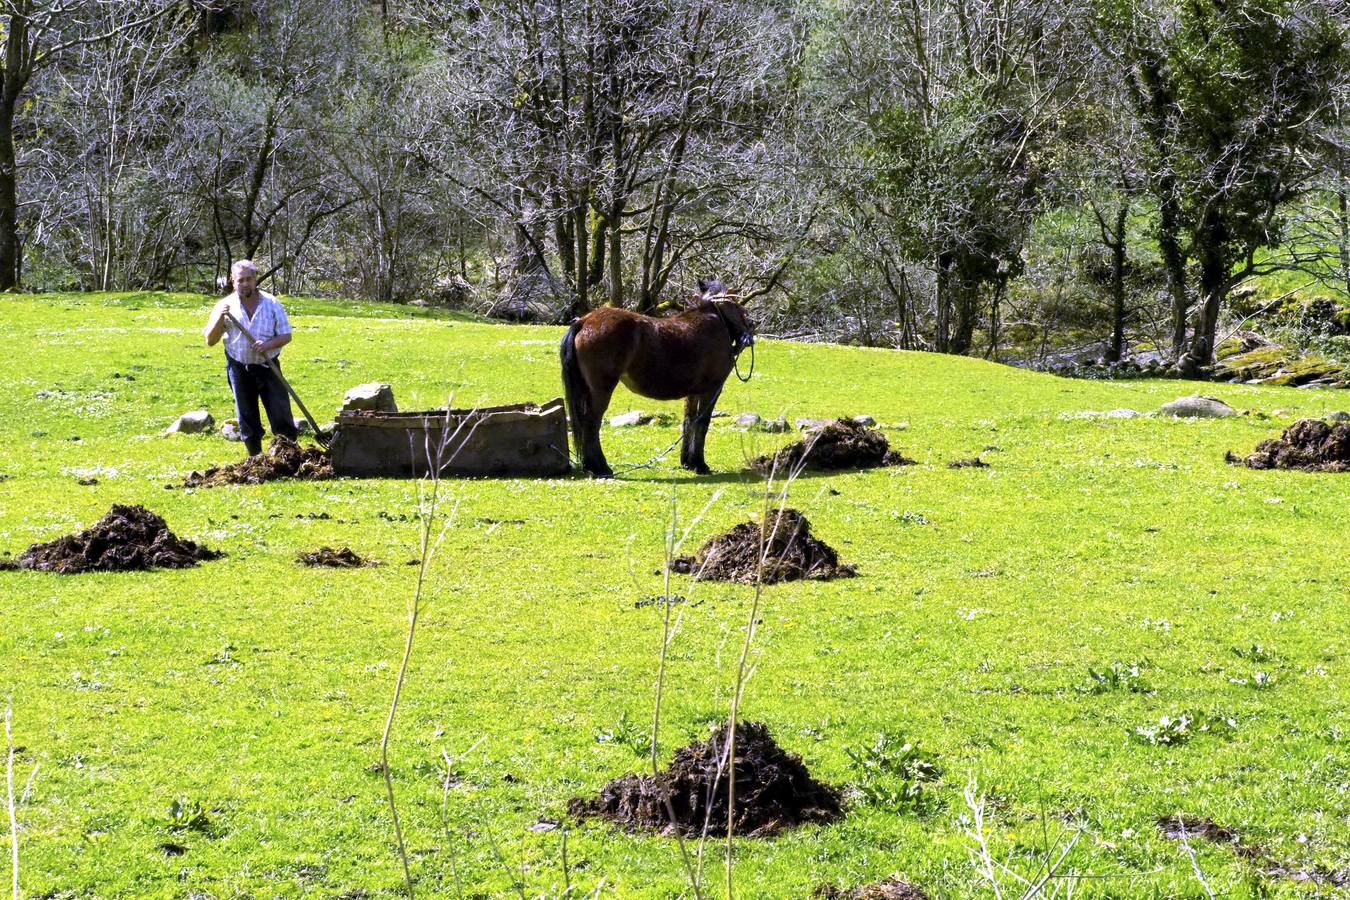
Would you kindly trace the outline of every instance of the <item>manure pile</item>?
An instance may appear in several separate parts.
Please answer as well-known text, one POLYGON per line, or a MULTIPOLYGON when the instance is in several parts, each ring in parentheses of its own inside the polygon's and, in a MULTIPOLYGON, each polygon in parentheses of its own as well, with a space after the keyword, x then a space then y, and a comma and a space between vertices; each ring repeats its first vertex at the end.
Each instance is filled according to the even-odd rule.
MULTIPOLYGON (((728 820, 728 774, 726 760, 727 726, 719 724, 705 742, 691 744, 677 751, 669 768, 656 776, 629 774, 613 780, 593 799, 573 798, 568 809, 575 818, 600 817, 634 830, 701 835, 706 825, 709 835, 726 836, 728 820)), ((763 723, 743 722, 735 727, 735 808, 733 828, 735 835, 756 837, 772 835, 811 822, 830 822, 843 814, 839 791, 812 778, 799 756, 781 750, 763 723)))
POLYGON ((811 535, 809 522, 801 512, 792 508, 784 508, 776 513, 770 512, 764 524, 752 521, 739 524, 724 534, 711 539, 692 556, 680 557, 671 561, 671 571, 694 575, 700 580, 754 583, 759 576, 761 544, 767 542, 764 555, 763 582, 767 584, 802 579, 824 580, 857 575, 856 568, 850 564, 840 563, 836 550, 811 535))
POLYGON ((889 441, 883 433, 848 419, 840 419, 825 425, 801 440, 790 444, 773 453, 757 457, 750 466, 761 473, 777 472, 781 477, 801 466, 808 470, 828 471, 908 465, 916 462, 889 448, 889 441))
POLYGON ((298 561, 310 567, 349 568, 371 567, 380 565, 379 561, 371 559, 365 559, 354 552, 351 548, 344 546, 335 550, 327 546, 322 546, 316 550, 300 553, 297 557, 298 561))
POLYGON ((15 559, 0 562, 0 567, 12 569, 23 568, 65 574, 101 571, 108 572, 137 571, 155 568, 183 568, 197 565, 200 561, 215 559, 223 555, 191 541, 178 538, 168 528, 163 518, 140 506, 113 505, 107 514, 89 529, 48 542, 32 545, 15 559))
POLYGON ((205 472, 192 472, 181 486, 190 488, 209 487, 233 484, 258 484, 281 479, 324 480, 335 477, 329 452, 317 447, 303 447, 288 438, 279 436, 273 439, 265 452, 236 463, 208 468, 205 472))
POLYGON ((1324 472, 1350 472, 1350 425, 1340 423, 1333 425, 1318 419, 1302 419, 1287 428, 1280 437, 1263 441, 1243 460, 1230 452, 1226 458, 1231 462, 1239 462, 1253 469, 1289 469, 1324 472))

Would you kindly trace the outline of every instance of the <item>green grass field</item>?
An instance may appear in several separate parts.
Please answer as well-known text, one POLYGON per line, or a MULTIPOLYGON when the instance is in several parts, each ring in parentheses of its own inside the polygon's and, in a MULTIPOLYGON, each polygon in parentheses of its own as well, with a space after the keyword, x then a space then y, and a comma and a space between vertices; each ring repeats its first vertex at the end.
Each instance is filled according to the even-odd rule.
MULTIPOLYGON (((719 408, 798 418, 870 413, 917 466, 798 479, 790 499, 861 577, 765 588, 742 717, 766 722, 780 743, 854 798, 843 821, 734 847, 736 896, 804 899, 820 883, 851 886, 898 873, 938 898, 995 896, 972 864, 967 784, 985 796, 992 857, 1032 878, 1055 840, 1079 839, 1062 867, 1079 897, 1329 897, 1335 888, 1264 873, 1273 865, 1197 839, 1194 860, 1153 826, 1162 814, 1209 816, 1292 869, 1335 870, 1350 861, 1350 620, 1347 604, 1350 476, 1252 471, 1224 464, 1224 450, 1245 452, 1295 419, 1350 407, 1346 393, 1153 381, 1074 382, 967 358, 763 341, 751 383, 729 382, 719 408), (886 799, 899 776, 865 777, 849 757, 885 733, 915 742, 943 771, 920 805, 886 799), (1080 418, 1075 413, 1124 407, 1145 410, 1196 391, 1217 396, 1251 415, 1208 421, 1080 418), (1184 711, 1234 723, 1168 746, 1145 743, 1135 730, 1184 711), (1096 694, 1088 670, 1139 663, 1139 678, 1107 679, 1096 694), (978 453, 992 468, 949 470, 946 462, 978 453)), ((16 790, 40 766, 20 816, 21 889, 25 897, 396 897, 403 883, 377 760, 416 571, 418 483, 376 479, 169 491, 188 471, 240 458, 242 447, 213 436, 163 436, 178 413, 205 407, 220 421, 233 414, 220 349, 201 345, 208 298, 149 294, 4 298, 0 307, 0 552, 88 527, 114 503, 144 503, 176 532, 229 554, 192 570, 72 576, 0 571, 0 705, 13 706, 16 790), (357 571, 307 570, 294 557, 322 544, 347 546, 386 565, 357 571), (167 810, 179 798, 206 811, 205 828, 172 829, 167 810)), ((648 763, 633 749, 652 713, 662 614, 638 601, 656 594, 672 492, 685 525, 721 491, 690 537, 690 548, 760 510, 765 488, 744 462, 794 436, 741 434, 717 419, 707 441, 713 477, 695 477, 666 460, 616 480, 450 480, 442 486, 459 511, 435 564, 390 758, 420 896, 512 896, 573 896, 692 897, 674 841, 567 819, 566 802, 648 763), (441 822, 443 758, 475 747, 456 767, 441 822)), ((542 400, 559 395, 557 328, 500 326, 405 309, 293 299, 287 374, 322 421, 355 383, 388 380, 404 408, 542 400)), ((753 591, 675 578, 689 600, 670 651, 660 742, 663 759, 725 717, 753 591)), ((646 461, 676 438, 673 426, 604 431, 615 468, 646 461)), ((708 845, 706 895, 723 896, 722 846, 708 845)), ((676 410, 620 391, 611 410, 676 410)), ((1007 875, 1002 896, 1022 895, 1007 875)))

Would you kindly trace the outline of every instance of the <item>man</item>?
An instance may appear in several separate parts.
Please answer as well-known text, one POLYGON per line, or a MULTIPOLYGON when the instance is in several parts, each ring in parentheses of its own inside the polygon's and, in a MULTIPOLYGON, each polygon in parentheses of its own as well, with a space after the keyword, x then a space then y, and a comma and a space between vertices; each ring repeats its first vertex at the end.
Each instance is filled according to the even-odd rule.
POLYGON ((258 406, 260 399, 266 412, 273 435, 296 439, 297 433, 286 388, 268 363, 279 356, 281 348, 291 341, 291 329, 285 309, 275 297, 257 288, 257 268, 251 260, 239 260, 233 264, 230 275, 236 291, 216 303, 204 331, 207 346, 214 346, 223 336, 228 378, 234 397, 241 436, 250 456, 261 453, 263 431, 258 406), (227 312, 253 335, 253 341, 235 324, 224 317, 227 312))

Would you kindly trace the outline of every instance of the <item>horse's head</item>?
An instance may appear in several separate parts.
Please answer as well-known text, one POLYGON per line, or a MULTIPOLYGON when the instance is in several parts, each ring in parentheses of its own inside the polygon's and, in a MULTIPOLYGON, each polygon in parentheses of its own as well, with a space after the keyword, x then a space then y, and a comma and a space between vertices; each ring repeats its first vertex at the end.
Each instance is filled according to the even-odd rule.
POLYGON ((754 343, 755 326, 744 307, 739 302, 725 297, 711 299, 710 301, 730 333, 734 355, 754 343))

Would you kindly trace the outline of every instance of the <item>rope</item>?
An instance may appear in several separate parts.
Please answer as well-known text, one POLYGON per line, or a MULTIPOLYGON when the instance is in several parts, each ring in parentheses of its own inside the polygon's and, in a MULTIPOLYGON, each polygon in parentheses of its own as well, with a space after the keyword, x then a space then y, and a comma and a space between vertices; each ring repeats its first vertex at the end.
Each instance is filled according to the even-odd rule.
POLYGON ((620 476, 636 470, 643 469, 652 468, 667 455, 677 446, 678 446, 683 438, 683 433, 675 441, 666 448, 645 462, 640 464, 635 464, 615 471, 613 477, 617 478, 620 476))
POLYGON ((737 378, 743 383, 747 383, 753 375, 755 364, 755 345, 752 337, 748 344, 751 354, 751 361, 749 371, 746 375, 742 376, 739 367, 739 358, 741 351, 738 350, 733 357, 733 368, 737 378))

